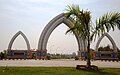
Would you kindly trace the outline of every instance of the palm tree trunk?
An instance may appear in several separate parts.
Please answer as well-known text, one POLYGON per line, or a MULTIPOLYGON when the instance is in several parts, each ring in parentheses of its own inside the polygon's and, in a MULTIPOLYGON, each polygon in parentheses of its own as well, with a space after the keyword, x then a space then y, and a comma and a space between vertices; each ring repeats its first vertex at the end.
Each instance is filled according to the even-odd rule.
POLYGON ((88 40, 87 51, 87 67, 90 68, 91 67, 90 54, 90 41, 88 36, 88 40))
POLYGON ((86 21, 86 23, 87 35, 87 44, 88 42, 87 47, 87 67, 90 68, 91 68, 91 62, 90 59, 91 61, 90 52, 90 30, 89 23, 88 25, 86 21))

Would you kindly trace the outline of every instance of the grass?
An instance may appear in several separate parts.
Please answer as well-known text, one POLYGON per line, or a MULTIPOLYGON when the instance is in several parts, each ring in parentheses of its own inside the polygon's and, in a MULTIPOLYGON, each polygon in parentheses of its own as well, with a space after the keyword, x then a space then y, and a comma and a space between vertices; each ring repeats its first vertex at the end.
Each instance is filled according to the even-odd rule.
POLYGON ((80 70, 76 70, 75 68, 71 67, 0 67, 0 75, 120 75, 120 68, 100 68, 100 71, 98 72, 92 72, 80 70))

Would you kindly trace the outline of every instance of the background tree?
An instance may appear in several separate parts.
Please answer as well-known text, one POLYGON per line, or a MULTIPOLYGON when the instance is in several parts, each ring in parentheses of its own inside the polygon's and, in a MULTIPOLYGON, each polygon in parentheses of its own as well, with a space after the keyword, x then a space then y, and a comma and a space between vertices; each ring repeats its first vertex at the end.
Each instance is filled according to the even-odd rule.
POLYGON ((0 52, 0 59, 6 59, 7 57, 7 51, 5 50, 2 52, 0 52))
POLYGON ((90 68, 91 68, 90 55, 90 43, 93 39, 94 38, 95 40, 96 36, 100 36, 107 32, 109 32, 111 29, 114 30, 116 26, 119 30, 120 28, 120 13, 116 12, 117 13, 108 13, 104 15, 98 19, 96 20, 96 24, 93 24, 92 20, 91 19, 91 15, 90 11, 85 10, 87 11, 85 11, 80 9, 81 8, 77 5, 71 5, 67 7, 69 8, 65 9, 68 11, 65 13, 66 18, 72 19, 70 20, 73 22, 74 26, 66 31, 66 33, 75 31, 78 35, 78 36, 84 40, 85 41, 87 41, 87 67, 90 68))
POLYGON ((104 47, 100 47, 99 46, 98 51, 113 51, 113 49, 109 46, 111 45, 108 45, 104 47))
POLYGON ((5 50, 3 51, 4 55, 4 59, 8 58, 7 57, 7 50, 5 50))

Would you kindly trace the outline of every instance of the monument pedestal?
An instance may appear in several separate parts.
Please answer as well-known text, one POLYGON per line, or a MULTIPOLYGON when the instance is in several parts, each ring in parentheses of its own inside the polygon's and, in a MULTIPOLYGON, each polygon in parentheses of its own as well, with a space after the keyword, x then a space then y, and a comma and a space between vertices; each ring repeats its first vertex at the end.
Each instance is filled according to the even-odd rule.
POLYGON ((85 60, 87 56, 86 51, 78 51, 78 55, 80 59, 81 60, 85 60))
POLYGON ((36 53, 36 59, 44 59, 42 60, 46 59, 47 54, 47 50, 37 50, 36 53))
POLYGON ((8 59, 28 59, 28 50, 8 50, 7 60, 8 59))

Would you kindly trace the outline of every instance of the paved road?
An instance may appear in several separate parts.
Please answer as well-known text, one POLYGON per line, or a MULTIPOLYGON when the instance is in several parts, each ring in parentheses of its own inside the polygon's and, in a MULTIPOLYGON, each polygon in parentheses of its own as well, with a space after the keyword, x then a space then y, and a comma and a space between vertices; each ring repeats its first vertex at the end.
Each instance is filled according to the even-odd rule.
MULTIPOLYGON (((27 66, 32 67, 37 67, 41 66, 46 67, 76 67, 76 65, 81 64, 81 65, 85 65, 86 63, 86 61, 80 61, 76 60, 78 61, 72 60, 0 60, 0 66, 17 66, 26 67, 24 66, 29 67, 27 66)), ((92 64, 95 65, 99 66, 100 67, 107 67, 116 68, 120 68, 120 61, 118 62, 111 62, 113 61, 110 62, 106 61, 108 62, 102 61, 92 61, 92 64)))

